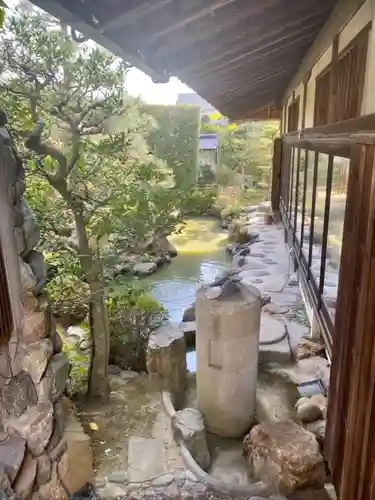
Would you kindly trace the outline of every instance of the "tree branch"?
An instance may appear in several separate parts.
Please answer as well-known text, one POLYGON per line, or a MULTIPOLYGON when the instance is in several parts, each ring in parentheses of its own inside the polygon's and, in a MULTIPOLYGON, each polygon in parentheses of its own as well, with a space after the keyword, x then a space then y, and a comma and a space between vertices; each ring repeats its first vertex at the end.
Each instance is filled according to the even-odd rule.
POLYGON ((44 127, 44 123, 40 120, 38 120, 34 128, 27 139, 25 144, 27 148, 31 149, 40 155, 45 156, 49 156, 58 162, 58 168, 56 174, 48 177, 49 182, 53 185, 55 185, 51 183, 57 183, 63 181, 65 182, 65 187, 67 192, 66 179, 68 174, 67 165, 67 160, 64 154, 57 149, 41 140, 41 134, 44 127))

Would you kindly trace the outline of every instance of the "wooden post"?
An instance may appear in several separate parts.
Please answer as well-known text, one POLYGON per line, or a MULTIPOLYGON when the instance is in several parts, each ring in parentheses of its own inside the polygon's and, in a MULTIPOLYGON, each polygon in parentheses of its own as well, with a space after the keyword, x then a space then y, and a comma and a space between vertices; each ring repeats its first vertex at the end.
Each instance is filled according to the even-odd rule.
POLYGON ((273 158, 272 169, 272 177, 271 200, 271 207, 274 212, 279 212, 279 207, 281 180, 282 152, 282 138, 277 138, 274 142, 273 158))

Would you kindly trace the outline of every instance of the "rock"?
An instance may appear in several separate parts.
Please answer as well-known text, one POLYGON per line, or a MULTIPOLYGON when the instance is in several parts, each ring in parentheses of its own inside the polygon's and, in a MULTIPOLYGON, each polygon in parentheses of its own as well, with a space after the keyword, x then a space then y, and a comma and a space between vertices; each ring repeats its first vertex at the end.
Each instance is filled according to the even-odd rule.
POLYGON ((45 279, 46 273, 45 263, 43 254, 40 252, 35 250, 31 250, 26 256, 24 260, 31 268, 33 273, 36 278, 37 282, 45 279))
POLYGON ((18 418, 13 417, 9 419, 9 432, 15 432, 24 439, 26 439, 28 447, 34 456, 38 456, 42 454, 47 445, 52 433, 53 427, 53 408, 51 403, 39 403, 31 407, 18 418))
POLYGON ((53 355, 50 361, 46 372, 46 376, 50 377, 53 381, 52 388, 52 401, 55 402, 61 397, 66 387, 69 376, 70 366, 69 360, 63 352, 53 355))
POLYGON ((36 389, 38 397, 38 402, 47 402, 52 401, 53 380, 51 377, 45 376, 44 376, 36 387, 36 389))
POLYGON ((299 405, 297 409, 297 417, 300 418, 303 423, 308 423, 313 422, 321 418, 322 416, 322 412, 319 407, 319 406, 310 401, 299 405))
POLYGON ((193 457, 203 470, 207 471, 210 465, 211 461, 206 439, 206 433, 202 414, 199 410, 192 408, 187 408, 176 412, 172 419, 172 426, 176 432, 182 436, 183 440, 193 457))
POLYGON ((88 483, 92 483, 94 478, 93 464, 93 460, 89 437, 83 432, 71 432, 66 433, 67 447, 66 451, 62 456, 58 465, 58 476, 65 489, 68 493, 70 495, 84 487, 88 483))
POLYGON ((48 455, 52 463, 57 462, 66 450, 67 448, 67 443, 65 437, 63 437, 57 444, 53 449, 51 446, 50 450, 46 450, 48 451, 48 455))
POLYGON ((195 303, 192 304, 192 305, 185 309, 184 313, 183 314, 182 322, 194 322, 195 320, 195 303))
POLYGON ((22 367, 25 371, 29 373, 34 383, 37 384, 39 383, 46 369, 53 352, 52 342, 48 339, 43 339, 38 342, 34 342, 27 345, 27 351, 24 358, 22 363, 22 367))
POLYGON ((31 267, 27 264, 26 264, 21 258, 19 262, 20 266, 21 282, 23 291, 27 291, 32 290, 37 284, 37 280, 32 271, 31 267))
POLYGON ((32 312, 24 316, 23 333, 23 339, 29 343, 38 342, 46 336, 46 327, 45 312, 32 312))
POLYGON ((228 243, 238 243, 243 244, 249 242, 249 238, 247 226, 247 223, 239 219, 235 219, 229 224, 228 231, 228 243))
POLYGON ((56 465, 54 465, 52 469, 51 479, 44 485, 39 488, 39 493, 41 500, 68 500, 68 496, 64 488, 61 484, 58 478, 56 465))
POLYGON ((179 326, 171 323, 166 323, 154 331, 149 340, 147 352, 147 371, 151 379, 155 381, 159 389, 166 388, 171 392, 173 403, 176 408, 181 408, 185 399, 186 379, 187 366, 186 363, 186 346, 183 332, 179 326))
POLYGON ((53 431, 49 442, 47 448, 47 453, 50 453, 59 443, 63 436, 66 424, 67 416, 65 412, 64 407, 60 401, 58 401, 53 405, 54 413, 54 422, 53 431))
POLYGON ((117 471, 110 473, 107 477, 107 481, 114 483, 121 484, 123 484, 127 482, 128 478, 128 472, 126 471, 117 471))
POLYGON ((28 453, 25 457, 20 471, 13 486, 14 491, 18 496, 20 500, 29 500, 32 493, 34 484, 35 482, 37 466, 37 461, 28 453))
POLYGON ((323 415, 323 418, 326 418, 327 416, 328 399, 322 394, 316 394, 312 396, 311 395, 310 401, 315 404, 319 407, 323 415))
MULTIPOLYGON (((22 295, 22 301, 23 311, 26 313, 33 313, 37 311, 39 306, 38 299, 30 292, 25 291, 22 295)), ((29 314, 26 315, 29 316, 29 314)))
POLYGON ((80 342, 90 337, 90 332, 85 329, 79 326, 70 326, 67 330, 67 336, 69 336, 76 337, 78 342, 80 342))
POLYGON ((115 365, 109 365, 108 368, 108 374, 111 375, 117 375, 121 374, 122 370, 119 366, 115 365))
POLYGON ((55 331, 50 335, 50 339, 52 343, 53 349, 53 353, 56 354, 60 353, 62 351, 63 343, 61 338, 59 334, 55 331))
POLYGON ((269 212, 271 210, 271 206, 270 202, 261 202, 257 207, 257 211, 263 213, 269 212))
POLYGON ((144 277, 148 276, 152 274, 156 271, 157 267, 156 263, 154 262, 140 262, 134 266, 134 271, 136 275, 140 277, 144 277))
POLYGON ((35 459, 37 460, 37 465, 36 482, 38 486, 44 485, 45 484, 50 480, 51 476, 52 467, 51 466, 51 461, 48 455, 44 454, 35 459))
POLYGON ((83 340, 80 344, 80 349, 82 349, 84 351, 91 350, 92 346, 92 342, 91 339, 86 339, 88 340, 83 340))
MULTIPOLYGON (((0 463, 0 499, 10 500, 9 495, 13 494, 12 490, 11 489, 11 484, 7 474, 3 466, 0 463)), ((15 498, 14 496, 14 500, 18 500, 15 498)), ((13 500, 13 496, 12 499, 13 500)))
POLYGON ((21 438, 17 436, 9 436, 8 438, 0 442, 0 463, 12 483, 15 479, 21 467, 24 458, 26 446, 26 440, 21 438))
POLYGON ((25 191, 25 180, 22 178, 20 178, 14 183, 12 192, 13 200, 15 201, 23 196, 23 195, 25 191))
POLYGON ((23 216, 23 232, 25 244, 25 249, 21 256, 27 255, 38 243, 40 238, 40 232, 37 224, 36 219, 33 213, 24 199, 21 199, 21 208, 23 216))
POLYGON ((138 377, 140 374, 137 372, 129 370, 122 370, 120 374, 119 375, 122 380, 129 380, 138 377))
POLYGON ((22 227, 14 227, 14 234, 16 243, 17 253, 19 256, 24 252, 25 248, 25 243, 24 241, 22 227))
POLYGON ((291 421, 283 422, 265 423, 255 426, 244 440, 244 453, 251 473, 256 480, 264 481, 275 493, 290 493, 300 488, 311 487, 322 487, 325 480, 325 466, 323 458, 319 450, 319 445, 314 435, 300 426, 291 421))
POLYGON ((325 345, 322 340, 318 338, 317 339, 305 337, 301 339, 297 348, 296 356, 299 360, 323 354, 325 351, 325 345))
POLYGON ((315 421, 307 424, 306 427, 307 430, 315 435, 317 439, 320 444, 323 444, 324 442, 326 431, 326 420, 317 420, 315 421))
POLYGON ((301 398, 296 402, 295 407, 298 411, 299 406, 304 405, 302 404, 310 403, 310 399, 307 397, 303 397, 301 398))
POLYGON ((265 305, 262 310, 267 313, 272 315, 277 314, 284 314, 288 312, 289 310, 290 309, 286 306, 282 306, 274 303, 269 303, 265 305))
POLYGON ((2 392, 2 402, 8 413, 17 417, 21 415, 31 406, 35 405, 37 402, 37 394, 32 380, 29 374, 24 371, 22 371, 12 378, 8 385, 5 385, 2 392))

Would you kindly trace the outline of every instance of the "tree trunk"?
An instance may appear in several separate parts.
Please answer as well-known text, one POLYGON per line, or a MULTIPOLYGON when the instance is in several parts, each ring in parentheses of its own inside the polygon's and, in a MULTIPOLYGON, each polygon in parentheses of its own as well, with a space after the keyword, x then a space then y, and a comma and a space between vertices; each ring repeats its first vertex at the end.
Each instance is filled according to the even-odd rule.
POLYGON ((89 385, 89 396, 93 398, 108 399, 109 389, 107 374, 109 353, 109 336, 107 311, 102 280, 102 274, 98 264, 92 254, 89 244, 85 226, 85 221, 82 208, 75 205, 73 209, 77 232, 78 240, 80 263, 90 290, 90 323, 93 345, 93 354, 89 385))

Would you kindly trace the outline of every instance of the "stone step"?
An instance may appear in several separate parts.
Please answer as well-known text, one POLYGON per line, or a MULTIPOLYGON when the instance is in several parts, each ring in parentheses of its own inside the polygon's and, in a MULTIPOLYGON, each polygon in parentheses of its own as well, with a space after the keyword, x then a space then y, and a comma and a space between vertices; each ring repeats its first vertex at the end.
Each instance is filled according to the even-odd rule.
POLYGON ((256 397, 256 416, 258 422, 272 422, 280 420, 287 420, 296 418, 296 411, 294 406, 299 397, 297 389, 295 385, 276 373, 270 372, 261 368, 258 375, 258 381, 256 397))
POLYGON ((283 364, 292 362, 293 358, 287 334, 286 327, 284 323, 266 314, 262 313, 261 317, 259 355, 259 362, 264 363, 278 363, 283 364))
POLYGON ((162 440, 158 438, 146 438, 134 436, 131 436, 128 445, 128 477, 130 482, 135 483, 141 483, 145 481, 149 481, 159 476, 166 474, 167 472, 165 461, 165 455, 164 444, 162 440))

